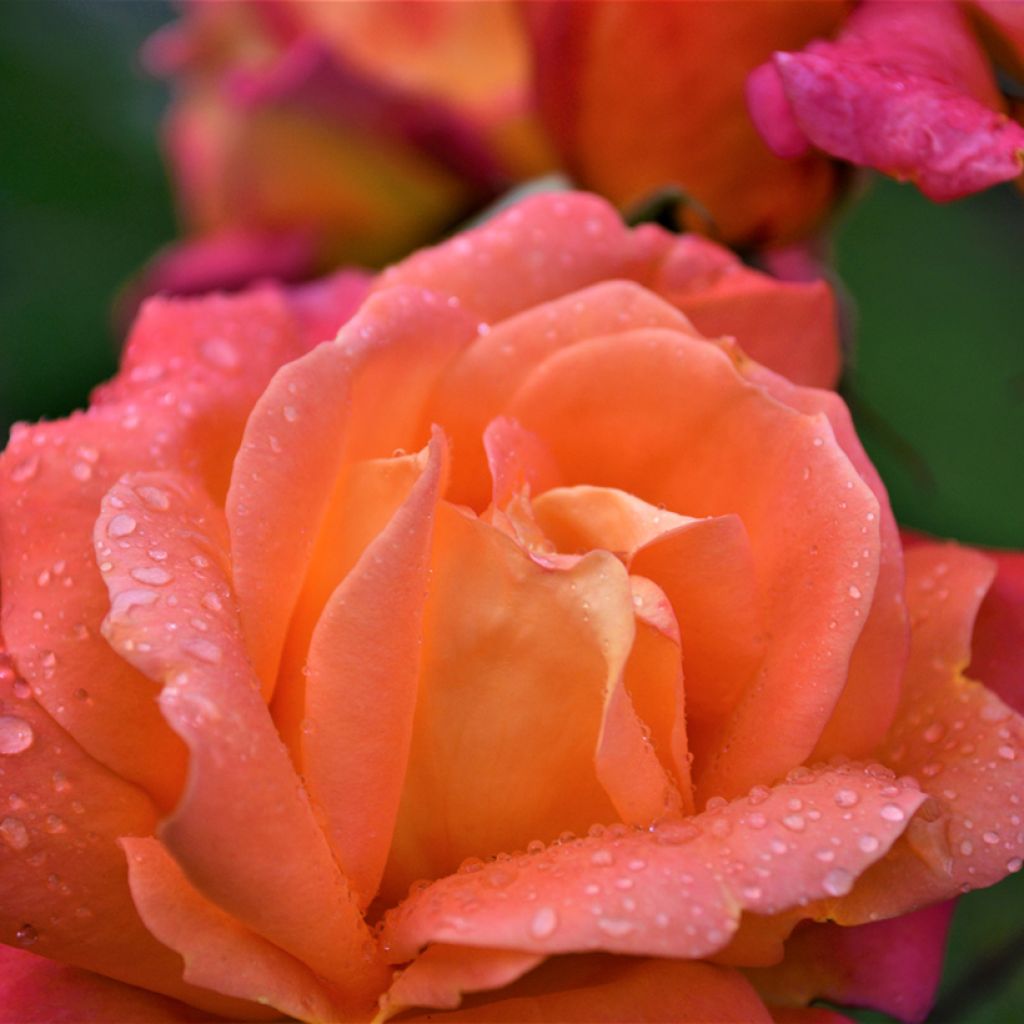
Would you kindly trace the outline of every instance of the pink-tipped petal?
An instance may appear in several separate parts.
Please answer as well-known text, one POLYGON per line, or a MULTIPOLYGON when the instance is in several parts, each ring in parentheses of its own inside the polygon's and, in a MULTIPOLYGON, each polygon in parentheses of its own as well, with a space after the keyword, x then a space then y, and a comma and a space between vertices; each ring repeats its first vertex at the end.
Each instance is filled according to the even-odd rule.
POLYGON ((275 1019, 277 1011, 309 1022, 335 1019, 345 1011, 333 1002, 330 992, 309 968, 238 922, 199 893, 157 839, 149 838, 122 838, 121 843, 127 860, 132 897, 148 928, 160 941, 180 954, 185 964, 184 976, 190 983, 254 1003, 246 1015, 254 1020, 275 1019))
POLYGON ((994 559, 997 565, 997 574, 979 609, 971 645, 971 662, 967 670, 968 676, 981 681, 1019 714, 1024 714, 1024 553, 987 551, 986 555, 994 559))
POLYGON ((162 686, 159 705, 168 722, 189 747, 189 777, 184 796, 160 832, 165 845, 203 896, 309 966, 338 990, 338 998, 350 1007, 366 1006, 382 983, 371 940, 348 882, 340 873, 262 699, 245 650, 234 597, 226 578, 226 526, 222 514, 189 480, 169 474, 140 474, 122 479, 106 496, 96 527, 96 545, 112 603, 103 630, 113 649, 162 686), (129 533, 116 526, 130 518, 134 525, 129 533))
POLYGON ((824 899, 823 914, 851 889, 856 879, 888 850, 926 798, 913 783, 895 784, 890 773, 860 766, 803 771, 791 781, 712 808, 695 818, 642 831, 614 827, 599 835, 559 844, 472 871, 449 876, 416 893, 385 917, 382 939, 393 961, 402 962, 433 941, 551 954, 599 949, 622 954, 703 958, 725 947, 736 928, 742 911, 769 915, 824 899))
POLYGON ((754 124, 761 136, 775 155, 783 158, 790 159, 806 156, 811 146, 795 118, 777 68, 769 61, 755 68, 748 77, 745 90, 748 107, 754 124))
POLYGON ((483 433, 483 442, 492 481, 492 507, 502 508, 526 488, 531 495, 541 494, 559 483, 557 466, 541 440, 510 418, 498 417, 489 423, 483 433))
POLYGON ((99 975, 5 946, 0 946, 0 1023, 5 1024, 139 1024, 213 1024, 224 1019, 188 1006, 153 992, 127 985, 99 975))
POLYGON ((442 488, 447 452, 443 436, 438 431, 424 455, 421 476, 383 530, 368 544, 354 567, 332 594, 313 633, 306 666, 306 719, 312 726, 302 736, 302 763, 307 786, 320 815, 333 851, 365 907, 372 900, 384 871, 405 776, 417 694, 424 605, 428 588, 434 513, 442 488))
POLYGON ((778 966, 747 973, 765 1000, 771 1004, 803 1006, 815 1000, 874 1009, 906 1022, 924 1022, 933 1004, 941 973, 953 903, 948 901, 907 915, 848 928, 829 923, 807 923, 800 925, 786 943, 784 959, 778 966))
POLYGON ((928 197, 938 201, 953 200, 1018 176, 1021 172, 1024 130, 1000 110, 1001 102, 984 53, 974 38, 963 14, 954 3, 885 2, 864 4, 852 15, 836 43, 815 43, 801 53, 776 53, 773 60, 798 125, 813 145, 833 156, 914 181, 928 197))
POLYGON ((234 580, 250 655, 266 695, 272 695, 286 630, 304 581, 341 470, 347 461, 389 455, 396 448, 417 449, 428 440, 421 415, 426 397, 447 361, 475 335, 475 321, 419 289, 403 289, 373 296, 345 326, 334 343, 321 346, 280 371, 263 394, 250 417, 234 467, 227 502, 234 580), (402 394, 402 403, 382 402, 382 395, 402 394))
POLYGON ((478 997, 467 1009, 408 1017, 409 1021, 431 1021, 470 1024, 524 1024, 621 1024, 626 1021, 654 1024, 678 1024, 683 1021, 705 1024, 770 1024, 772 1019, 759 997, 740 972, 698 962, 595 956, 554 958, 506 990, 490 998, 478 997))

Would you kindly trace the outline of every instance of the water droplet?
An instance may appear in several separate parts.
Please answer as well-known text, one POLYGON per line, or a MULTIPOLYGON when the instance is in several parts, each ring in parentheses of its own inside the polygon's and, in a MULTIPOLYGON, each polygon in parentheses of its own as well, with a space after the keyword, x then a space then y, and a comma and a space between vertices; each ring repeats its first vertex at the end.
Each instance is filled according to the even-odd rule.
POLYGON ((28 830, 20 819, 12 817, 6 817, 0 823, 0 834, 10 847, 17 851, 25 849, 29 842, 28 830))
POLYGON ((874 835, 868 834, 864 834, 858 838, 858 845, 861 850, 866 853, 872 853, 878 850, 880 842, 874 835))
POLYGON ((18 717, 4 714, 0 719, 0 754, 11 755, 21 753, 31 746, 35 737, 31 725, 26 721, 18 717))
POLYGON ((825 892, 832 896, 837 897, 845 895, 851 890, 854 880, 853 876, 849 871, 838 867, 830 870, 825 876, 822 882, 822 886, 825 892))
POLYGON ((837 805, 841 807, 851 807, 856 805, 859 800, 859 796, 856 791, 849 789, 839 789, 836 793, 834 798, 837 805))
POLYGON ((213 337, 202 342, 199 347, 200 356, 209 363, 218 368, 231 370, 237 368, 240 363, 240 357, 232 343, 222 337, 213 337))
POLYGON ((973 853, 973 843, 969 840, 964 839, 960 844, 959 848, 962 855, 969 856, 973 853))
POLYGON ((207 664, 219 664, 222 658, 222 650, 217 644, 204 638, 194 638, 184 641, 181 645, 181 649, 207 664))
POLYGON ((998 748, 997 752, 999 757, 1006 760, 1014 760, 1016 756, 1014 748, 1008 745, 1003 745, 998 748))
POLYGON ((1012 858, 1007 862, 1006 867, 1007 871, 1011 873, 1015 873, 1021 870, 1022 866, 1024 866, 1024 861, 1020 858, 1012 858))
POLYGON ((609 936, 617 938, 626 936, 636 930, 636 925, 628 920, 612 918, 599 918, 597 922, 597 927, 603 932, 609 936))
POLYGON ((48 814, 45 820, 45 830, 51 834, 59 834, 66 831, 66 826, 62 819, 57 814, 48 814))
POLYGON ((215 592, 211 591, 202 596, 201 603, 208 611, 219 612, 223 609, 223 604, 219 596, 215 592))
POLYGON ((136 488, 136 493, 143 502, 149 507, 155 510, 164 511, 168 509, 170 504, 170 496, 164 489, 149 485, 144 485, 136 488))
POLYGON ((73 464, 71 471, 73 478, 80 482, 86 482, 91 479, 93 472, 92 468, 87 462, 78 461, 73 464))
POLYGON ((559 922, 557 913, 552 907, 541 907, 534 914, 530 924, 530 933, 536 938, 546 938, 550 936, 556 931, 559 922))
POLYGON ((134 517, 126 513, 120 513, 111 518, 108 524, 107 531, 108 535, 115 538, 119 538, 127 536, 133 533, 137 527, 137 523, 134 517))
POLYGON ((38 931, 30 924, 25 922, 16 932, 15 936, 18 943, 22 946, 27 947, 33 945, 38 939, 38 931))
POLYGON ((149 585, 159 586, 164 585, 172 580, 172 575, 164 569, 158 566, 143 566, 134 568, 130 572, 130 576, 137 581, 149 585))
POLYGON ((12 686, 13 692, 15 697, 21 699, 28 699, 31 695, 31 688, 28 683, 21 679, 17 679, 12 686))
POLYGON ((614 863, 614 858, 611 852, 605 849, 601 849, 594 852, 590 858, 592 863, 599 866, 608 866, 614 863))
POLYGON ((761 899, 763 894, 762 889, 756 886, 748 886, 741 889, 741 894, 746 901, 755 902, 761 899))
POLYGON ((880 810, 880 816, 885 820, 891 822, 902 822, 905 818, 905 812, 897 804, 887 803, 880 810))
POLYGON ((29 481, 36 475, 40 462, 39 454, 32 454, 21 461, 11 470, 11 479, 16 483, 20 483, 29 481))
POLYGON ((798 814, 789 814, 783 817, 782 822, 784 826, 793 831, 804 831, 806 824, 804 817, 798 814))
POLYGON ((986 844, 993 845, 998 844, 1000 836, 995 831, 985 831, 982 836, 983 840, 986 844))
POLYGON ((746 817, 745 821, 751 828, 760 829, 764 827, 767 823, 767 819, 765 815, 759 812, 752 812, 746 817))
POLYGON ((861 598, 862 594, 859 588, 855 585, 850 585, 848 592, 850 597, 856 600, 861 598))
POLYGON ((293 406, 287 405, 282 408, 283 418, 288 422, 293 423, 297 420, 299 415, 298 410, 293 406))

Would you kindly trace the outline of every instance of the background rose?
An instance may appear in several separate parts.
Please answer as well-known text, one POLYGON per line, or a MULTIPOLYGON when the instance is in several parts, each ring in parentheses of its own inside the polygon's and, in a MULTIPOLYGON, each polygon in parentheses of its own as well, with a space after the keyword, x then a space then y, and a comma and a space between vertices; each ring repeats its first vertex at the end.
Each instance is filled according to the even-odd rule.
MULTIPOLYGON (((959 548, 925 550, 910 561, 911 646, 906 674, 900 550, 886 499, 834 395, 798 388, 749 361, 731 342, 703 342, 673 306, 624 278, 684 297, 718 289, 718 254, 650 227, 627 234, 607 206, 587 197, 540 198, 384 274, 337 344, 312 347, 348 315, 366 284, 347 276, 286 296, 270 288, 233 300, 150 304, 136 328, 121 375, 77 418, 19 431, 5 456, 2 557, 5 643, 25 679, 4 672, 5 779, 18 779, 6 839, 4 939, 218 1012, 255 1016, 239 997, 313 1020, 367 1009, 388 978, 360 914, 393 906, 409 882, 596 823, 667 821, 653 832, 617 827, 444 877, 385 917, 382 951, 399 964, 429 946, 392 988, 388 1005, 454 1005, 460 992, 506 985, 550 953, 600 949, 655 958, 617 963, 556 960, 522 982, 556 1020, 603 1005, 618 1016, 649 998, 672 1019, 765 1014, 740 967, 769 966, 797 921, 829 917, 848 925, 909 910, 1015 870, 1021 843, 1013 805, 1021 721, 996 698, 958 676, 991 563, 959 548), (800 770, 803 761, 835 755, 878 758, 917 782, 854 761, 800 770)), ((773 1001, 805 1003, 856 944, 854 928, 828 965, 809 957, 797 932, 781 968, 750 976, 773 1001)), ((910 1008, 869 996, 910 1018, 927 1006, 933 969, 910 1008)))

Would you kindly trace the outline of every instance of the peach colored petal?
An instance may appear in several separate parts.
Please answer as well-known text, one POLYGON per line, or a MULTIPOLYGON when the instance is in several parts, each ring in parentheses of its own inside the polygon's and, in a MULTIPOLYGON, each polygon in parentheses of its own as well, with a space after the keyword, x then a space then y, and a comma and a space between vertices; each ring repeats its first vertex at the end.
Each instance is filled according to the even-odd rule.
POLYGON ((661 326, 693 333, 688 321, 669 304, 634 283, 626 281, 605 281, 572 293, 527 308, 490 327, 469 345, 439 381, 431 407, 431 416, 445 426, 459 455, 453 467, 453 498, 479 508, 483 507, 483 456, 479 439, 487 424, 500 413, 510 396, 533 368, 550 354, 579 340, 640 326, 661 326))
POLYGON ((797 928, 786 944, 784 960, 775 967, 750 971, 746 974, 769 1004, 804 1006, 815 1000, 874 1009, 906 1022, 924 1022, 932 1006, 940 979, 953 903, 949 902, 888 920, 851 927, 806 922, 797 928))
POLYGON ((694 818, 641 832, 617 825, 601 835, 558 844, 471 872, 449 876, 416 893, 384 918, 382 940, 392 962, 404 962, 430 942, 450 942, 549 954, 597 949, 624 954, 702 958, 726 946, 743 911, 767 915, 817 900, 835 900, 849 892, 856 878, 887 851, 925 798, 913 783, 892 784, 891 773, 853 766, 807 770, 771 790, 761 788, 727 805, 724 801, 694 818))
POLYGON ((409 1021, 496 1022, 550 1024, 621 1024, 625 1021, 653 1024, 678 1024, 683 1021, 705 1024, 770 1024, 771 1017, 756 993, 739 972, 698 962, 589 956, 554 958, 500 994, 477 998, 465 1009, 409 1017, 409 1021))
POLYGON ((475 229, 432 248, 421 250, 380 275, 375 287, 379 290, 402 284, 429 288, 444 294, 453 294, 483 322, 497 321, 582 288, 612 278, 645 280, 653 261, 666 250, 671 236, 661 232, 629 231, 616 212, 605 200, 583 193, 556 193, 528 197, 475 229))
POLYGON ((512 983, 542 962, 543 956, 507 950, 496 950, 436 943, 428 948, 405 969, 397 973, 387 993, 381 997, 381 1012, 374 1023, 382 1022, 405 1009, 415 1007, 450 1009, 458 1007, 464 994, 502 988, 512 983))
POLYGON ((605 793, 594 767, 609 698, 622 687, 621 675, 634 633, 633 603, 628 578, 620 562, 606 553, 594 552, 564 570, 543 566, 500 531, 443 503, 435 521, 435 552, 410 762, 383 891, 384 903, 397 901, 412 880, 452 872, 462 859, 522 847, 534 839, 550 840, 566 829, 584 832, 593 822, 614 818, 613 800, 629 807, 660 805, 666 780, 652 751, 643 747, 639 725, 622 706, 597 755, 612 793, 605 793), (611 771, 621 747, 636 758, 637 773, 611 771))
MULTIPOLYGON (((1001 111, 1001 99, 985 56, 958 7, 951 3, 926 4, 889 2, 864 4, 852 14, 836 42, 815 42, 799 53, 775 52, 771 63, 789 102, 793 119, 811 143, 828 154, 914 182, 930 198, 940 201, 955 199, 1020 175, 1024 130, 1001 111)), ((756 85, 751 94, 753 117, 771 145, 778 111, 773 98, 762 109, 756 85)), ((782 126, 787 145, 793 126, 787 118, 782 126)))
POLYGON ((151 837, 120 840, 128 865, 130 887, 135 904, 150 931, 162 942, 179 953, 185 961, 185 979, 196 985, 258 1004, 247 1011, 253 1020, 276 1019, 275 1010, 301 1020, 322 1021, 337 1019, 345 1012, 332 1001, 330 992, 308 967, 239 923, 200 894, 158 840, 151 837))
POLYGON ((498 417, 489 423, 483 433, 483 442, 492 481, 491 506, 502 509, 517 494, 528 488, 529 494, 539 494, 558 484, 557 468, 550 454, 539 438, 524 429, 514 420, 504 417, 498 417))
POLYGON ((0 484, 0 563, 3 591, 3 629, 10 650, 47 710, 92 756, 150 792, 164 807, 178 797, 184 773, 184 747, 158 715, 152 685, 111 651, 97 631, 109 602, 92 551, 92 531, 102 495, 122 473, 139 469, 183 469, 201 474, 214 495, 223 494, 246 416, 278 365, 300 354, 307 345, 280 290, 265 288, 233 298, 216 296, 200 300, 152 300, 145 305, 128 342, 122 373, 95 394, 93 409, 65 420, 16 430, 2 460, 0 484), (80 690, 93 699, 75 699, 80 690))
POLYGON ((897 771, 913 774, 932 799, 890 857, 865 877, 844 904, 838 921, 856 923, 874 916, 893 916, 973 888, 990 885, 1021 868, 1024 851, 1024 720, 988 689, 962 675, 969 660, 972 621, 995 574, 995 565, 982 554, 951 544, 916 547, 907 554, 908 596, 912 627, 911 657, 904 683, 904 696, 894 725, 879 755, 897 771))
MULTIPOLYGON (((851 657, 847 683, 812 757, 824 759, 836 755, 859 757, 868 756, 881 741, 895 716, 910 642, 904 595, 904 576, 901 542, 885 486, 861 445, 847 407, 840 397, 824 390, 799 387, 738 353, 733 345, 721 343, 743 376, 766 390, 772 396, 806 415, 825 414, 838 444, 877 499, 880 547, 878 575, 870 611, 851 657)), ((853 553, 853 568, 869 555, 853 553)))
POLYGON ((871 601, 878 570, 878 502, 837 444, 826 417, 799 414, 743 380, 718 347, 662 330, 647 330, 579 343, 548 358, 533 372, 510 403, 507 412, 547 442, 568 483, 615 486, 681 514, 701 516, 737 513, 748 533, 767 630, 773 637, 759 674, 709 747, 716 753, 697 776, 698 790, 706 795, 734 794, 761 780, 775 778, 809 756, 845 684, 849 659, 871 601), (774 736, 771 745, 763 742, 766 729, 774 736))
POLYGON ((734 254, 694 234, 678 238, 665 258, 651 286, 688 316, 700 333, 710 338, 726 335, 734 336, 748 356, 797 384, 830 389, 836 385, 842 364, 834 293, 825 281, 781 281, 747 267, 734 254))
POLYGON ((323 345, 281 370, 264 392, 250 418, 234 466, 227 503, 234 580, 250 654, 266 695, 272 695, 285 633, 301 589, 341 469, 348 460, 388 455, 397 447, 416 449, 426 442, 426 428, 421 422, 423 401, 446 362, 475 335, 475 322, 421 290, 403 289, 372 297, 340 332, 335 344, 323 345), (382 397, 401 393, 402 403, 384 402, 382 397))
POLYGON ((427 451, 418 482, 381 532, 371 541, 327 603, 314 631, 308 654, 305 712, 310 728, 302 735, 302 763, 306 784, 325 829, 332 851, 365 907, 373 898, 384 870, 405 775, 416 701, 424 607, 428 586, 434 513, 442 488, 448 452, 442 434, 437 430, 427 451))
POLYGON ((4 946, 0 946, 0 1021, 4 1024, 137 1024, 140 1020, 152 1024, 212 1024, 223 1019, 152 992, 120 983, 96 974, 4 946))
POLYGON ((382 981, 372 943, 347 880, 339 873, 260 694, 244 648, 233 595, 227 582, 224 517, 191 482, 171 474, 139 474, 125 478, 108 492, 96 528, 96 544, 112 602, 103 631, 116 651, 163 686, 159 702, 162 713, 190 748, 189 778, 184 797, 161 829, 162 840, 200 892, 238 920, 304 962, 338 990, 340 1000, 354 1008, 372 1001, 382 981), (118 516, 132 518, 135 527, 116 541, 118 516), (246 799, 238 801, 238 786, 244 786, 246 799))
POLYGON ((4 810, 0 815, 0 941, 57 960, 192 1003, 211 1012, 244 1014, 246 1006, 183 983, 180 958, 149 935, 131 902, 123 859, 115 840, 123 834, 149 834, 156 823, 157 811, 149 798, 137 787, 121 779, 93 759, 51 719, 33 697, 27 683, 17 675, 8 655, 0 650, 0 734, 3 752, 0 775, 6 794, 4 810))

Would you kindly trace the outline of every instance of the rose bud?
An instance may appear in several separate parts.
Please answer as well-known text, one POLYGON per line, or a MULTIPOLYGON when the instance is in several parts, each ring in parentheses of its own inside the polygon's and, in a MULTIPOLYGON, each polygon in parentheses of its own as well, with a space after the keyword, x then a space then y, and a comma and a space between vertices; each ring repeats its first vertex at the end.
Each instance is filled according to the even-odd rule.
POLYGON ((821 345, 832 314, 788 287, 734 268, 716 247, 648 226, 628 231, 603 200, 572 193, 526 200, 481 227, 394 265, 371 284, 344 276, 306 288, 147 302, 133 330, 120 374, 69 420, 18 428, 0 462, 0 578, 4 653, 0 679, 0 938, 6 945, 0 989, 8 1019, 196 1020, 213 1013, 231 1019, 553 1021, 812 1021, 818 997, 922 1020, 934 996, 950 899, 1021 868, 1024 719, 985 683, 986 666, 1008 664, 1015 586, 995 586, 995 561, 958 545, 924 544, 904 554, 888 500, 837 394, 787 380, 750 355, 770 336, 766 357, 821 345))

